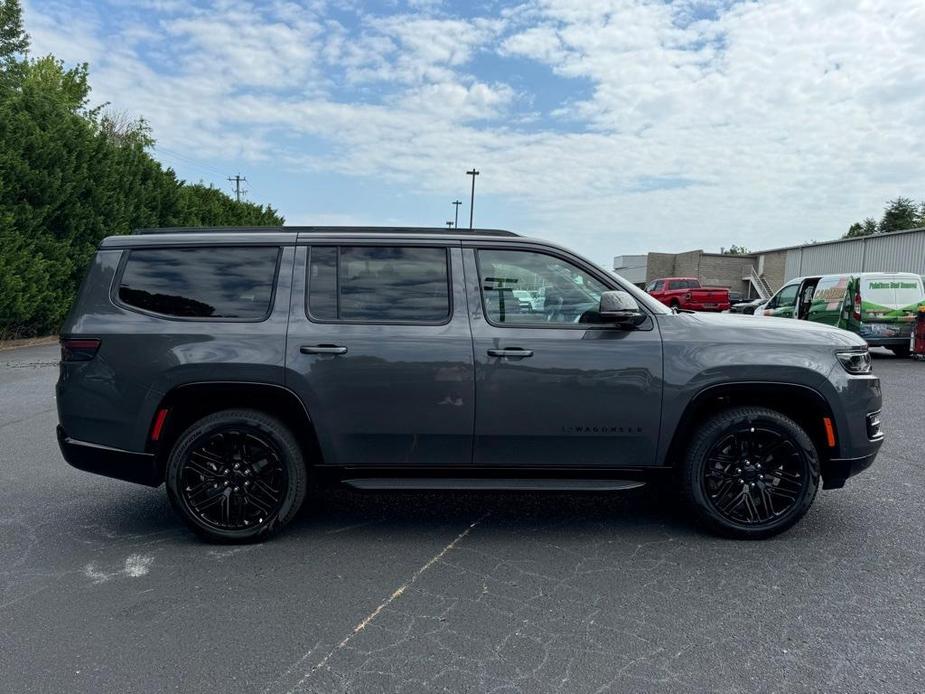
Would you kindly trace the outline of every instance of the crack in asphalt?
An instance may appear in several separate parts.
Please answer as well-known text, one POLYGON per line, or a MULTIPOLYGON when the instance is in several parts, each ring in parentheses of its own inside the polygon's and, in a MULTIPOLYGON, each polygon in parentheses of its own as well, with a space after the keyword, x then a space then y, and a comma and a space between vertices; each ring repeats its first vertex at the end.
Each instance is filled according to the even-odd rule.
MULTIPOLYGON (((390 594, 390 596, 354 627, 355 628, 304 674, 293 687, 287 689, 288 694, 293 694, 303 690, 303 687, 316 672, 324 668, 332 657, 343 648, 355 637, 364 631, 376 618, 396 600, 400 597, 428 570, 442 559, 470 534, 472 530, 486 519, 491 513, 486 513, 474 521, 439 552, 415 571, 409 579, 390 594)), ((281 679, 285 679, 291 672, 307 661, 316 648, 313 648, 288 669, 281 679)), ((273 691, 272 684, 265 692, 273 691)))

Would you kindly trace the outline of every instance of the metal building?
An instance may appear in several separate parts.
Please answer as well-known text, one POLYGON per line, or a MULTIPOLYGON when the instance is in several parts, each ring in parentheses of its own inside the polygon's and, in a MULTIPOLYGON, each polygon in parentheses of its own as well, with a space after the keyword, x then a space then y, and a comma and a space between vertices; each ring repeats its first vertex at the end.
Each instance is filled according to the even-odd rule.
POLYGON ((800 276, 854 271, 859 272, 911 272, 925 276, 925 227, 906 231, 872 235, 855 239, 847 239, 768 251, 764 254, 786 252, 784 281, 800 276))
POLYGON ((801 276, 855 272, 911 272, 925 276, 925 227, 911 230, 766 250, 735 256, 709 253, 699 250, 680 253, 653 253, 614 257, 614 270, 634 283, 670 276, 697 277, 704 284, 727 287, 748 296, 767 298, 789 280, 801 276))

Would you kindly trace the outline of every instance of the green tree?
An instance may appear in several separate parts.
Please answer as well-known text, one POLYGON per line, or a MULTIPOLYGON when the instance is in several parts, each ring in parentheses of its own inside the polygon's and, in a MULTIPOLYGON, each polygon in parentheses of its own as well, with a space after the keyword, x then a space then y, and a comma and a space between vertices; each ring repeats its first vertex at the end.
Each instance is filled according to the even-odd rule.
POLYGON ((71 304, 81 278, 103 236, 129 233, 137 227, 239 225, 280 225, 284 221, 271 207, 237 202, 214 187, 185 184, 148 154, 154 140, 144 120, 133 121, 89 107, 90 93, 87 65, 69 68, 53 57, 27 58, 28 38, 23 31, 18 1, 0 0, 0 336, 54 331, 71 304))
POLYGON ((875 219, 868 217, 862 222, 857 222, 851 225, 848 231, 842 238, 851 238, 867 236, 878 233, 879 231, 878 223, 875 219))
POLYGON ((19 0, 0 0, 0 61, 11 63, 16 61, 18 56, 25 54, 29 46, 29 38, 23 27, 21 6, 19 0))
POLYGON ((918 205, 911 199, 900 196, 888 202, 879 224, 878 231, 884 233, 916 228, 920 222, 918 205))
POLYGON ((734 244, 727 248, 721 248, 721 253, 724 255, 746 255, 751 253, 751 251, 745 247, 734 244))

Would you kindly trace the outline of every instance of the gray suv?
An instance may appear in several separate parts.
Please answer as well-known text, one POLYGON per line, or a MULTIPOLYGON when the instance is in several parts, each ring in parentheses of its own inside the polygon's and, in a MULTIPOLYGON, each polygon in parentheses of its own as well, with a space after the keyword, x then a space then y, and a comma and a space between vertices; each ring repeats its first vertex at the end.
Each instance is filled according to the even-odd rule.
POLYGON ((79 469, 153 486, 165 483, 171 504, 194 531, 217 542, 263 539, 293 519, 309 489, 341 484, 361 489, 621 490, 663 478, 673 480, 694 516, 715 532, 739 538, 765 538, 789 528, 807 511, 820 487, 835 488, 872 463, 881 444, 881 394, 864 340, 848 331, 790 320, 673 312, 629 283, 559 246, 502 231, 399 228, 147 229, 103 240, 61 334, 62 358, 57 393, 60 447, 67 462, 79 469))

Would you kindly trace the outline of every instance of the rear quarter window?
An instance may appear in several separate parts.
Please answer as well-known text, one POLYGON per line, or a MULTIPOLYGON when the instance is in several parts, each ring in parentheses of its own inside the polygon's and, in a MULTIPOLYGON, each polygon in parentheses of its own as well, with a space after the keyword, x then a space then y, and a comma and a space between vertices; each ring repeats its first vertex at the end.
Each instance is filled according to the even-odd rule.
POLYGON ((162 248, 130 250, 118 284, 118 301, 127 307, 174 318, 240 320, 258 321, 267 317, 271 308, 279 255, 279 247, 247 247, 162 248))

